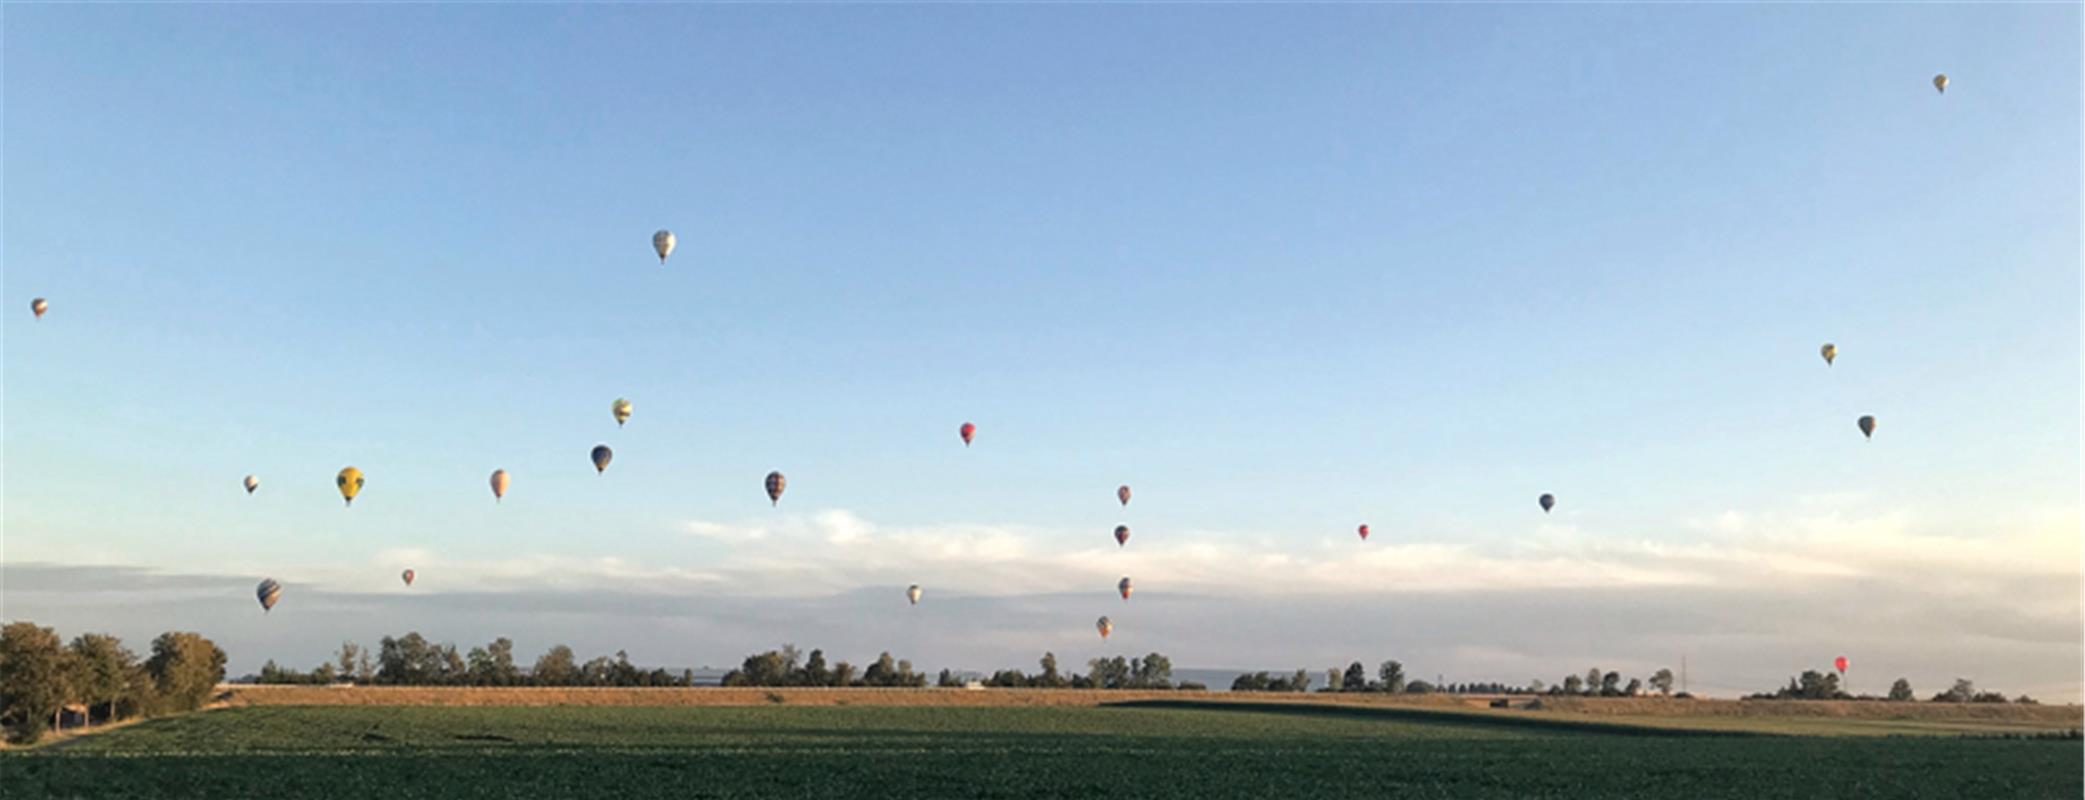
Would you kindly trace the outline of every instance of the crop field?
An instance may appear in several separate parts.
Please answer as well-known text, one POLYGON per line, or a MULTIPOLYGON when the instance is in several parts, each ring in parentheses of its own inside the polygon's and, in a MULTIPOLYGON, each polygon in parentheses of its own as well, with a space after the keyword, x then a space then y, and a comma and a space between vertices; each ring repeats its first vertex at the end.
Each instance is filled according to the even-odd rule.
POLYGON ((1603 724, 1569 719, 1317 704, 1147 702, 1124 705, 1035 707, 838 706, 620 707, 247 706, 156 720, 33 750, 0 754, 0 781, 7 797, 318 797, 451 798, 615 796, 620 798, 899 797, 1087 798, 1105 795, 1172 798, 1385 797, 2079 797, 2085 758, 2077 741, 1914 736, 1906 737, 1785 736, 1603 724))

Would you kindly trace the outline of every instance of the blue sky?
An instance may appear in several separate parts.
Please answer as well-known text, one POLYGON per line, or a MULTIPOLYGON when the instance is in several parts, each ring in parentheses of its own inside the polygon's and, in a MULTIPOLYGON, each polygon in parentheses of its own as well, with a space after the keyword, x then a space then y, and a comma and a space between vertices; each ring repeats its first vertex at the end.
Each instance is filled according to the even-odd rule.
MULTIPOLYGON (((1921 567, 1963 578, 1961 552, 2010 552, 1986 577, 2054 571, 2057 593, 2027 601, 2070 623, 2059 658, 2020 656, 2077 691, 2080 16, 2069 6, 932 6, 877 7, 9 7, 5 17, 5 546, 9 564, 101 565, 281 579, 344 595, 397 592, 395 562, 419 563, 424 589, 576 596, 649 580, 664 596, 821 598, 908 580, 904 542, 940 539, 916 570, 956 597, 1011 593, 959 559, 1000 559, 1042 596, 1105 569, 1119 521, 1166 566, 1210 560, 1181 583, 1201 592, 1404 590, 1415 553, 1485 576, 1466 560, 1566 552, 1554 582, 1572 588, 1660 568, 1675 549, 1816 556, 1872 578, 1869 550, 1933 554, 1921 567), (879 531, 877 573, 819 560, 861 524, 879 531), (331 476, 350 463, 369 473, 365 495, 343 511, 331 476), (760 477, 773 468, 791 476, 781 509, 765 507, 760 477), (1351 562, 1357 523, 1372 524, 1376 561, 1351 562), (664 226, 681 244, 662 269, 647 243, 664 226), (484 488, 495 467, 515 474, 504 504, 484 488), (604 441, 618 454, 604 477, 585 458, 604 441), (631 397, 637 417, 617 431, 608 404, 631 397), (1882 420, 1873 442, 1853 428, 1862 413, 1882 420), (954 432, 967 419, 982 429, 966 452, 954 432)), ((1739 575, 1711 579, 1767 602, 1823 591, 1803 568, 1739 575)), ((1264 645, 1199 628, 1146 639, 1165 651, 1253 652, 1264 645)), ((1508 563, 1498 579, 1425 586, 1449 595, 1523 588, 1508 563)), ((69 600, 14 597, 10 606, 64 622, 69 600)), ((1008 653, 1042 649, 1058 632, 1006 630, 1008 653)), ((733 660, 735 639, 657 658, 733 660)), ((446 635, 473 642, 502 632, 452 618, 446 635)), ((1093 602, 1065 600, 1062 618, 1085 631, 1093 602)), ((1590 631, 1577 658, 1630 645, 1590 631)))

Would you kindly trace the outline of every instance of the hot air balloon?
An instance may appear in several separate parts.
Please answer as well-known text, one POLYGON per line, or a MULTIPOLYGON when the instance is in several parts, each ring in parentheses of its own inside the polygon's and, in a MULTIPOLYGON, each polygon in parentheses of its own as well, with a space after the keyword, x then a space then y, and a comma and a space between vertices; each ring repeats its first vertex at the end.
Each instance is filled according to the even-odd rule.
POLYGON ((771 505, 778 505, 779 498, 786 487, 786 478, 778 471, 768 473, 764 483, 766 491, 771 500, 771 505))
POLYGON ((1118 543, 1118 546, 1125 546, 1127 540, 1130 536, 1130 529, 1125 525, 1118 525, 1114 530, 1114 537, 1118 543))
POLYGON ((1122 506, 1126 506, 1131 498, 1131 488, 1127 485, 1121 485, 1118 489, 1116 494, 1122 506))
POLYGON ((510 475, 503 469, 496 469, 491 475, 489 481, 491 489, 495 496, 497 503, 501 500, 510 484, 510 475))
POLYGON ((966 422, 959 428, 959 433, 966 447, 970 445, 974 437, 977 427, 972 423, 966 422))
POLYGON ((917 584, 912 584, 907 588, 906 595, 911 605, 917 605, 920 599, 922 592, 921 587, 917 584))
POLYGON ((1835 345, 1831 343, 1824 343, 1820 349, 1821 356, 1826 361, 1829 367, 1834 361, 1837 353, 1837 349, 1835 345))
POLYGON ((1938 74, 1933 78, 1932 82, 1938 92, 1944 94, 1949 83, 1948 75, 1944 74, 1938 74))
POLYGON ((1361 524, 1358 528, 1358 534, 1361 540, 1366 541, 1370 533, 1370 527, 1366 524, 1361 524))
POLYGON ((611 410, 614 418, 617 422, 620 429, 632 416, 633 406, 629 399, 619 398, 613 402, 611 410))
POLYGON ((1125 601, 1129 600, 1133 590, 1133 584, 1131 578, 1127 577, 1123 577, 1118 583, 1118 590, 1123 600, 1125 601))
POLYGON ((1834 665, 1837 671, 1844 677, 1849 665, 1849 660, 1843 655, 1835 658, 1834 665))
POLYGON ((1096 623, 1096 627, 1103 639, 1107 639, 1112 631, 1112 621, 1106 616, 1101 616, 1096 623))
POLYGON ((416 576, 415 570, 407 569, 401 573, 401 577, 405 585, 409 587, 411 586, 416 576))
POLYGON ((249 474, 243 480, 243 484, 246 491, 250 495, 258 488, 259 482, 256 476, 249 474))
POLYGON ((1871 415, 1859 417, 1857 424, 1865 438, 1871 438, 1877 424, 1875 417, 1871 415))
POLYGON ((265 579, 259 583, 256 592, 257 599, 264 609, 264 613, 269 612, 279 599, 281 592, 281 587, 279 583, 272 579, 265 579))
POLYGON ((364 486, 366 481, 361 471, 357 467, 349 466, 344 468, 337 474, 336 485, 346 504, 351 506, 353 500, 364 486))
POLYGON ((597 469, 597 474, 603 473, 613 457, 613 451, 605 444, 597 444, 591 451, 590 456, 593 464, 597 469))
POLYGON ((671 231, 662 229, 654 233, 652 240, 652 245, 663 265, 676 245, 676 237, 671 231))
POLYGON ((48 301, 45 298, 39 297, 33 299, 31 303, 31 309, 37 319, 40 319, 45 314, 49 307, 48 301))
POLYGON ((1544 493, 1540 496, 1538 501, 1540 506, 1545 513, 1549 513, 1556 503, 1555 497, 1551 494, 1544 493))

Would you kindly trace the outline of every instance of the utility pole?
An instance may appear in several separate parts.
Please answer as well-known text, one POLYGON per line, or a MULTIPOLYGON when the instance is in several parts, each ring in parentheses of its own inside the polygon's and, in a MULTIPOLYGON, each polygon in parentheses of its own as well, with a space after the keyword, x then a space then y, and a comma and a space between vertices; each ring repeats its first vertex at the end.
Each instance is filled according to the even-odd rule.
POLYGON ((1687 657, 1683 653, 1682 660, 1682 669, 1681 673, 1682 693, 1689 693, 1688 680, 1687 657))

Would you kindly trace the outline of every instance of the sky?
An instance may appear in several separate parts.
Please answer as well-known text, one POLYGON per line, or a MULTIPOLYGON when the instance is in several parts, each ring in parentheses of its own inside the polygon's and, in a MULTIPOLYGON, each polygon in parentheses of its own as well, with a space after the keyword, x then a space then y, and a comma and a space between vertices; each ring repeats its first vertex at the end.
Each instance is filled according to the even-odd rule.
POLYGON ((1881 692, 1900 674, 1928 694, 1960 675, 2001 691, 2079 700, 2081 10, 2073 5, 1409 5, 309 6, 7 6, 0 91, 5 457, 0 616, 145 641, 164 629, 199 629, 229 650, 233 674, 411 630, 465 647, 508 635, 526 656, 557 642, 654 665, 724 665, 786 641, 864 663, 885 648, 925 666, 983 669, 1159 650, 1181 666, 1294 670, 1400 658, 1415 674, 1500 682, 1687 665, 1697 691, 1756 692, 1848 655, 1855 690, 1881 692), (251 587, 266 576, 286 585, 281 606, 262 615, 251 587), (369 481, 350 509, 332 485, 347 464, 369 481), (779 505, 761 506, 770 469, 790 479, 779 505), (649 247, 661 227, 680 242, 663 266, 649 247), (496 504, 485 479, 502 467, 514 487, 496 504), (603 442, 616 459, 596 476, 586 453, 603 442), (617 396, 636 405, 627 428, 608 413, 617 396))

